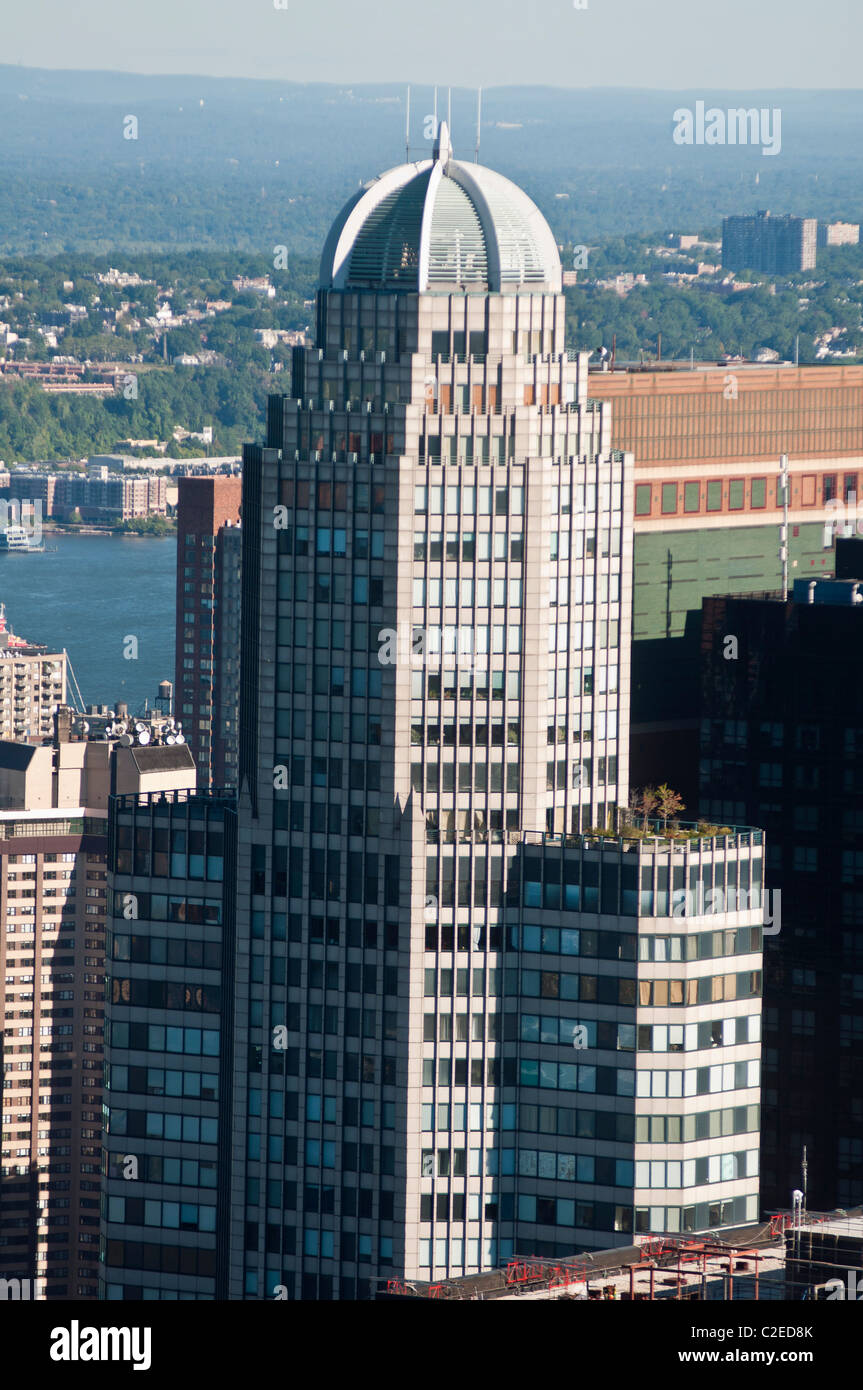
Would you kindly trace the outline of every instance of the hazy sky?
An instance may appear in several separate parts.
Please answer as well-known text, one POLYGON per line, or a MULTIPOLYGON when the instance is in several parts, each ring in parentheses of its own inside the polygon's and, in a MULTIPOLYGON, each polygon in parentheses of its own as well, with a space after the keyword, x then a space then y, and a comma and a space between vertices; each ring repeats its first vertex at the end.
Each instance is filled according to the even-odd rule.
POLYGON ((863 46, 863 0, 533 0, 350 0, 140 0, 135 4, 111 0, 0 0, 1 61, 35 67, 106 69, 165 74, 187 73, 345 83, 406 81, 460 85, 548 84, 558 86, 631 86, 676 89, 738 88, 742 89, 860 87, 863 46))

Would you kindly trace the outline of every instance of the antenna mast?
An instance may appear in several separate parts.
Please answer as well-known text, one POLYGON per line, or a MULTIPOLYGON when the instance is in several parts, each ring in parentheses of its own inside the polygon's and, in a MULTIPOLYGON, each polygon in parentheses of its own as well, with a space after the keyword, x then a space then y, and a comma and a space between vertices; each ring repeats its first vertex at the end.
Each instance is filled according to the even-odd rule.
POLYGON ((780 460, 780 471, 779 476, 783 494, 783 520, 780 527, 780 543, 779 556, 782 566, 782 581, 783 601, 787 602, 788 597, 789 579, 788 522, 789 500, 789 460, 787 454, 782 454, 780 460))
POLYGON ((477 94, 477 125, 476 134, 475 157, 475 163, 478 164, 481 134, 481 116, 482 88, 479 86, 477 94))
POLYGON ((410 162, 409 145, 410 113, 411 89, 409 84, 407 87, 406 110, 406 124, 405 128, 406 146, 406 162, 410 162))
POLYGON ((795 1189, 792 1194, 792 1227, 794 1234, 794 1240, 795 1256, 799 1259, 801 1228, 803 1219, 804 1193, 799 1189, 795 1189))
POLYGON ((807 1146, 804 1145, 802 1152, 802 1162, 801 1166, 803 1199, 802 1204, 803 1212, 805 1216, 807 1209, 808 1175, 808 1169, 807 1146))

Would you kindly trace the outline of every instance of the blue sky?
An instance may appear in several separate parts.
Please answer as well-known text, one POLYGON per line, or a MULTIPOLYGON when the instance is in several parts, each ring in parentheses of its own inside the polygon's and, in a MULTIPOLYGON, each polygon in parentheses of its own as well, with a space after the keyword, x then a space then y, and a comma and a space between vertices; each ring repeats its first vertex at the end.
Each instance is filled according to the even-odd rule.
POLYGON ((602 0, 558 0, 334 0, 141 0, 135 5, 111 0, 4 0, 2 61, 31 67, 103 69, 150 73, 276 78, 293 81, 437 83, 459 85, 545 84, 568 87, 620 86, 683 89, 859 88, 863 45, 862 0, 602 0))

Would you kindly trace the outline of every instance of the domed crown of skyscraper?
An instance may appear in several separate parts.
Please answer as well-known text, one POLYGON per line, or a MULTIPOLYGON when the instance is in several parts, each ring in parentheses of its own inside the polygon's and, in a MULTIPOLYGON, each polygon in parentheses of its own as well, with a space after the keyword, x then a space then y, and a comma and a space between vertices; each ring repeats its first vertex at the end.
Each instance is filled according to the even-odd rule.
POLYGON ((560 257, 550 228, 536 205, 516 184, 486 167, 454 160, 446 121, 441 123, 430 160, 396 166, 360 189, 345 205, 328 234, 321 259, 320 288, 340 290, 376 290, 450 294, 461 292, 560 292, 562 281, 560 257))

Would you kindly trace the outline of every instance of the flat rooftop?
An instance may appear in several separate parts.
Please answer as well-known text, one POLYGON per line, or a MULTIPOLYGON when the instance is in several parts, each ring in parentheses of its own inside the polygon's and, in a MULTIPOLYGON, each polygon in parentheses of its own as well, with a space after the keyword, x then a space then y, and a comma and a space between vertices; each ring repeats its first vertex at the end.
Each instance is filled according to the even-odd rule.
POLYGON ((817 1222, 804 1222, 800 1229, 805 1232, 815 1234, 839 1235, 849 1236, 863 1240, 863 1214, 854 1214, 856 1215, 837 1216, 833 1219, 817 1222))
MULTIPOLYGON (((679 372, 698 372, 759 371, 784 369, 801 370, 794 363, 783 361, 771 361, 763 362, 734 359, 713 362, 696 360, 694 364, 688 359, 673 359, 675 360, 648 363, 628 362, 616 362, 613 369, 590 364, 588 369, 591 376, 617 376, 623 374, 657 374, 679 372)), ((834 366, 838 364, 807 364, 806 367, 823 365, 834 366)))

